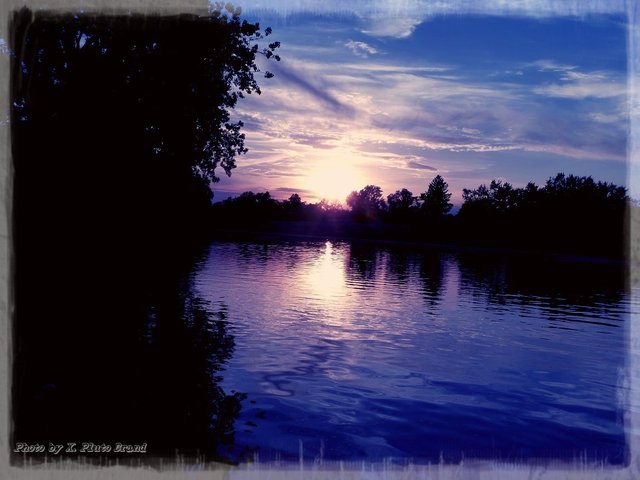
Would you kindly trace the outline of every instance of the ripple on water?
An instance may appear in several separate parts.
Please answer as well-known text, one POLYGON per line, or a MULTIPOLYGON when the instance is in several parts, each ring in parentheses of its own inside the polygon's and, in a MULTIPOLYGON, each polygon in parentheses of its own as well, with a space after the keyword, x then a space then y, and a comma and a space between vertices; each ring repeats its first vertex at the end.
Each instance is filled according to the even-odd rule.
POLYGON ((236 442, 284 457, 297 458, 301 441, 307 456, 319 455, 321 445, 326 459, 379 459, 388 456, 438 461, 441 454, 450 459, 474 456, 509 459, 536 457, 570 458, 577 452, 621 463, 626 451, 618 377, 625 364, 625 329, 630 311, 639 309, 620 283, 618 274, 612 266, 564 264, 532 265, 495 255, 493 264, 483 257, 352 245, 348 243, 308 242, 264 245, 227 243, 212 243, 208 259, 194 275, 199 293, 216 305, 224 306, 229 329, 235 337, 235 350, 224 372, 223 389, 246 392, 249 397, 238 422, 252 427, 237 431, 236 442), (548 280, 541 272, 560 272, 566 283, 548 280))

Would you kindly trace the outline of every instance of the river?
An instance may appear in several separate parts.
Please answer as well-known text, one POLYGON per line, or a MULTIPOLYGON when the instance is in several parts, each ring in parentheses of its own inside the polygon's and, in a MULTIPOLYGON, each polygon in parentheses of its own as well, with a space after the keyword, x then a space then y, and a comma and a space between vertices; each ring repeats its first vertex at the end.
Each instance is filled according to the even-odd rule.
POLYGON ((608 263, 481 252, 465 252, 327 241, 254 243, 214 242, 193 273, 193 288, 213 312, 222 312, 234 345, 233 355, 215 375, 225 392, 240 392, 244 399, 235 427, 235 445, 266 460, 325 459, 380 461, 384 459, 419 462, 458 461, 466 457, 514 461, 540 458, 566 460, 584 458, 617 464, 627 461, 628 449, 625 433, 628 319, 632 306, 622 267, 608 263))

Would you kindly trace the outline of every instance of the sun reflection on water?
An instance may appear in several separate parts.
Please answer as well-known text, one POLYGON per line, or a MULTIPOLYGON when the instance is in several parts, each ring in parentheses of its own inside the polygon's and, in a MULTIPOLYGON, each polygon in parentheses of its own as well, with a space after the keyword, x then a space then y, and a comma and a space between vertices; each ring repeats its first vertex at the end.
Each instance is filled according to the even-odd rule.
POLYGON ((309 266, 303 274, 308 288, 314 299, 328 306, 333 305, 340 301, 346 295, 345 264, 344 253, 333 245, 331 241, 326 241, 324 245, 324 250, 309 266))

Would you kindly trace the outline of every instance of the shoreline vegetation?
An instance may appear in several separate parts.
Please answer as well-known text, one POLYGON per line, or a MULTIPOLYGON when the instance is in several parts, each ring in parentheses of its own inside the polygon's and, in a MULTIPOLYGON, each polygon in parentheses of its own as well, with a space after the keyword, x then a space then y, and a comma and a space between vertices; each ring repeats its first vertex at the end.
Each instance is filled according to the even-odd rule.
MULTIPOLYGON (((245 393, 224 390, 220 384, 225 364, 234 354, 235 339, 225 306, 208 304, 195 290, 192 272, 206 254, 202 245, 214 235, 299 234, 391 241, 545 250, 612 258, 623 257, 625 214, 629 201, 624 188, 583 177, 559 175, 542 188, 531 184, 522 189, 498 181, 464 192, 465 203, 454 217, 445 180, 437 176, 419 197, 404 188, 384 198, 380 188, 370 184, 347 198, 349 210, 325 203, 306 204, 297 194, 282 202, 265 193, 249 193, 212 206, 211 189, 221 171, 230 176, 237 157, 247 152, 242 121, 233 122, 231 112, 246 95, 260 95, 259 77, 270 78, 274 74, 257 68, 266 60, 278 62, 279 42, 270 40, 271 29, 240 19, 240 9, 216 3, 210 15, 112 15, 21 9, 12 12, 9 36, 11 71, 10 119, 13 168, 12 237, 12 339, 11 444, 63 444, 84 440, 99 444, 148 445, 147 457, 118 453, 134 460, 201 452, 204 457, 236 464, 252 453, 234 449, 234 436, 245 393)), ((39 461, 47 455, 25 457, 12 451, 12 462, 39 461)))
MULTIPOLYGON (((20 9, 12 11, 8 43, 11 54, 11 141, 13 165, 12 259, 12 424, 10 444, 66 445, 70 442, 139 445, 148 444, 147 454, 109 451, 108 457, 134 460, 199 452, 205 457, 234 463, 245 454, 233 450, 234 423, 242 406, 242 394, 221 389, 219 373, 234 351, 234 337, 226 323, 226 310, 206 303, 195 291, 190 273, 201 256, 202 230, 210 203, 210 183, 235 168, 235 157, 245 152, 243 124, 230 118, 233 108, 244 96, 260 94, 259 79, 274 75, 257 67, 256 57, 278 61, 279 42, 270 40, 271 29, 243 20, 237 7, 215 4, 209 15, 75 12, 20 9)), ((40 461, 47 451, 28 455, 11 451, 11 462, 40 461)), ((67 452, 71 458, 84 454, 67 452)))
POLYGON ((592 261, 622 261, 628 259, 628 215, 632 206, 624 187, 583 177, 559 173, 542 187, 529 183, 525 188, 514 188, 511 184, 494 180, 489 187, 481 185, 475 190, 464 189, 464 202, 456 215, 448 214, 451 207, 446 183, 439 175, 432 181, 429 190, 417 197, 404 188, 384 199, 380 187, 370 185, 349 195, 346 208, 339 204, 323 201, 313 204, 304 202, 296 193, 283 202, 273 198, 268 192, 248 192, 211 205, 208 234, 217 239, 235 240, 296 239, 370 242, 410 246, 533 254, 548 254, 568 258, 580 258, 592 261), (439 185, 438 189, 431 188, 435 183, 439 185))
POLYGON ((311 233, 303 233, 304 226, 298 224, 294 226, 300 230, 292 230, 286 225, 275 223, 260 229, 252 229, 212 228, 207 235, 208 241, 262 243, 293 242, 341 242, 372 245, 382 247, 424 250, 436 250, 458 253, 474 253, 490 255, 527 256, 543 259, 552 259, 556 261, 598 263, 614 265, 626 265, 631 261, 627 256, 613 257, 590 255, 577 255, 570 252, 558 252, 530 249, 522 249, 507 247, 497 247, 455 243, 441 243, 400 238, 395 239, 391 238, 358 235, 352 236, 340 235, 315 231, 311 233))

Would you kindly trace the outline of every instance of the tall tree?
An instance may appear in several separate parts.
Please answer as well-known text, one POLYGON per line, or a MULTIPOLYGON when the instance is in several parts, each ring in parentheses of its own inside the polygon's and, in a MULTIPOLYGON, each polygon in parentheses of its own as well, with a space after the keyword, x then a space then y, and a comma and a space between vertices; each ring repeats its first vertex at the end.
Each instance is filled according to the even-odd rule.
POLYGON ((218 168, 230 175, 236 164, 236 156, 246 152, 242 121, 232 119, 232 110, 246 94, 258 93, 256 55, 279 60, 275 52, 280 43, 264 40, 272 31, 241 19, 239 10, 228 5, 210 15, 149 16, 145 15, 109 16, 33 13, 25 9, 15 14, 13 25, 14 74, 13 91, 14 159, 23 171, 32 166, 28 181, 40 181, 45 192, 53 177, 60 184, 69 179, 78 180, 70 191, 82 195, 100 192, 93 202, 108 197, 109 188, 115 189, 107 204, 93 204, 110 209, 126 203, 130 209, 147 209, 139 215, 145 218, 162 209, 161 218, 184 218, 185 212, 209 201, 209 183, 218 181, 218 168), (47 162, 52 157, 60 158, 57 162, 47 162))
POLYGON ((437 175, 430 183, 426 192, 422 193, 420 197, 423 202, 421 209, 428 217, 439 217, 447 214, 451 209, 453 205, 449 202, 451 195, 448 191, 448 185, 440 175, 437 175))
MULTIPOLYGON (((213 376, 208 349, 185 351, 180 342, 183 323, 200 321, 207 328, 192 337, 229 353, 233 340, 225 333, 219 339, 205 337, 212 327, 186 283, 193 260, 190 245, 210 203, 210 184, 221 170, 230 175, 237 156, 246 151, 241 121, 233 117, 233 109, 245 94, 259 93, 257 55, 277 59, 278 42, 269 43, 263 38, 271 32, 241 19, 238 10, 229 6, 205 16, 103 15, 21 10, 12 15, 10 46, 12 56, 11 125, 14 171, 13 236, 15 256, 14 381, 14 433, 16 441, 46 441, 53 438, 131 441, 146 438, 152 425, 162 425, 168 442, 188 418, 204 418, 205 428, 229 406, 218 386, 200 381, 213 376), (193 368, 189 361, 181 362, 160 353, 169 351, 176 357, 198 353, 201 371, 194 377, 180 368, 193 368), (165 381, 175 393, 164 394, 158 386, 165 381), (182 394, 198 390, 198 399, 182 394), (169 358, 160 367, 154 358, 169 358), (124 393, 132 402, 120 402, 124 393)), ((198 437, 181 429, 183 440, 198 437)))

